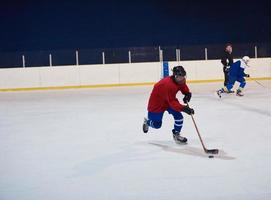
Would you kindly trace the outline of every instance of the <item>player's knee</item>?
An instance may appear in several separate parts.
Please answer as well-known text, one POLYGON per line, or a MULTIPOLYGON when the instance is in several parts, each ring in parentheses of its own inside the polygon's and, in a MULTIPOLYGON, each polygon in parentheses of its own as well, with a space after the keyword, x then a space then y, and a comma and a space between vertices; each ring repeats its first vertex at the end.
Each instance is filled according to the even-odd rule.
POLYGON ((233 89, 233 84, 232 83, 228 83, 226 87, 224 87, 224 91, 226 92, 231 91, 232 87, 233 89))
POLYGON ((182 122, 183 116, 181 112, 176 112, 174 117, 175 119, 175 121, 177 121, 181 120, 182 122))
POLYGON ((162 124, 162 121, 154 121, 151 123, 151 127, 156 128, 154 129, 158 129, 161 128, 162 124))
POLYGON ((172 114, 174 118, 175 121, 178 120, 176 121, 181 120, 183 119, 183 117, 182 113, 177 111, 173 111, 172 113, 172 110, 170 114, 172 114))
POLYGON ((246 82, 242 82, 240 85, 240 87, 244 88, 246 84, 246 82))

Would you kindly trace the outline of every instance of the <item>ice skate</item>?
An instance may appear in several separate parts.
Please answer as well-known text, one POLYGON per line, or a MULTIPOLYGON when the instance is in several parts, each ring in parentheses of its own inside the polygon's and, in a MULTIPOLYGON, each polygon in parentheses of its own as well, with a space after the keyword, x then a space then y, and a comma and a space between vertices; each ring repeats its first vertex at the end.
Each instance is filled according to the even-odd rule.
POLYGON ((149 125, 147 123, 148 120, 145 118, 144 117, 143 128, 143 132, 146 133, 147 133, 149 129, 149 125))
POLYGON ((187 142, 187 138, 181 136, 179 132, 178 132, 173 129, 172 131, 173 135, 173 137, 174 141, 178 144, 186 144, 187 142))
POLYGON ((239 89, 236 91, 236 95, 239 96, 244 96, 243 92, 239 89))
POLYGON ((234 90, 230 90, 225 92, 230 94, 231 93, 235 93, 235 91, 234 90))
POLYGON ((216 91, 216 92, 219 97, 220 98, 221 98, 221 94, 224 93, 225 93, 226 90, 224 88, 220 88, 222 89, 216 91))
POLYGON ((222 93, 221 89, 219 90, 216 91, 216 92, 219 97, 220 99, 221 97, 221 93, 222 93))

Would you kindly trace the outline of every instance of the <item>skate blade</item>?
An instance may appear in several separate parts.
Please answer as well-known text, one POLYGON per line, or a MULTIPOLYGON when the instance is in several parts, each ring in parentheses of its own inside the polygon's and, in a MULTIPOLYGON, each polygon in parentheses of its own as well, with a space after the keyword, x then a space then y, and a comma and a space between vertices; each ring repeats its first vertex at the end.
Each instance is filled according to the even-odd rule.
POLYGON ((187 145, 187 141, 185 142, 175 141, 176 144, 181 145, 187 145))

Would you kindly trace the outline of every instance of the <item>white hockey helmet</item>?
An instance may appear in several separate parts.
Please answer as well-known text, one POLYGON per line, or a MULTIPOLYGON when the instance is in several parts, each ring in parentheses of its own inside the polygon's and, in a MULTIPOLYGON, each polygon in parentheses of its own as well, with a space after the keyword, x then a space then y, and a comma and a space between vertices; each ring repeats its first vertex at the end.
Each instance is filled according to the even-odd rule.
POLYGON ((247 64, 248 63, 250 59, 249 56, 245 56, 241 59, 247 64))

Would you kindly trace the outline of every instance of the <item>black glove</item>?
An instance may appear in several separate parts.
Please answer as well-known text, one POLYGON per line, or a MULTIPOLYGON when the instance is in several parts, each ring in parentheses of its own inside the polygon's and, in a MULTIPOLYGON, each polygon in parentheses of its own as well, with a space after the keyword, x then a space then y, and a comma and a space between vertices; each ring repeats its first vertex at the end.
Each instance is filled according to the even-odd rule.
POLYGON ((192 93, 190 92, 186 94, 185 95, 183 99, 183 101, 185 104, 189 102, 192 96, 192 93))
POLYGON ((194 114, 194 110, 191 108, 187 106, 184 106, 183 111, 184 112, 188 114, 189 115, 194 114))
POLYGON ((250 75, 249 74, 245 74, 245 77, 250 77, 250 75))

